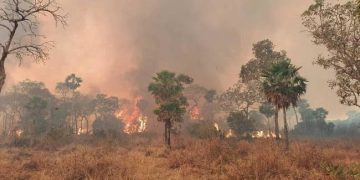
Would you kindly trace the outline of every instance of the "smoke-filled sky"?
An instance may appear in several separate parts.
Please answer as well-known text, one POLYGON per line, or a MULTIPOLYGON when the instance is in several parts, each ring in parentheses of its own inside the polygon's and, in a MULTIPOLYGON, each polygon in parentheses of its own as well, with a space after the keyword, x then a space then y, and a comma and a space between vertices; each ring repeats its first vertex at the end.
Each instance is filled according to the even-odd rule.
POLYGON ((30 59, 19 67, 16 59, 10 58, 7 64, 7 87, 19 81, 27 78, 45 82, 50 89, 54 89, 56 82, 62 81, 68 74, 75 73, 85 80, 81 91, 90 92, 102 92, 122 97, 126 97, 145 92, 148 83, 155 72, 165 69, 185 73, 193 77, 198 84, 221 91, 227 88, 238 80, 239 67, 253 57, 251 49, 255 42, 268 38, 274 42, 277 50, 285 49, 295 65, 302 66, 301 74, 309 80, 309 87, 306 95, 313 107, 323 106, 330 111, 329 119, 345 117, 345 113, 352 109, 339 103, 335 93, 327 85, 327 80, 333 77, 333 73, 323 70, 317 66, 312 65, 313 60, 324 50, 313 45, 310 36, 302 25, 300 15, 314 0, 228 0, 224 1, 214 0, 58 0, 68 14, 68 26, 64 28, 60 27, 56 28, 53 22, 45 18, 41 28, 42 34, 46 34, 50 40, 56 41, 56 47, 52 50, 50 59, 44 64, 32 64, 30 59))

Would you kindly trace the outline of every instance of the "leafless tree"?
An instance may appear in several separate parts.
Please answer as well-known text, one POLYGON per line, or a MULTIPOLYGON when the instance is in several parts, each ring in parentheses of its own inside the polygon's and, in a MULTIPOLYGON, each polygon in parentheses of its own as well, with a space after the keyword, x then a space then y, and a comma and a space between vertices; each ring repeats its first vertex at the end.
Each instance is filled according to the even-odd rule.
POLYGON ((9 55, 14 55, 21 62, 25 56, 29 56, 38 61, 45 61, 48 57, 48 52, 55 44, 51 41, 45 41, 46 37, 40 34, 38 29, 40 24, 39 18, 42 16, 48 16, 52 17, 56 24, 66 25, 66 15, 62 13, 62 9, 55 0, 3 0, 0 6, 0 30, 1 34, 7 34, 6 38, 1 38, 0 43, 0 50, 1 54, 0 61, 0 93, 5 82, 6 76, 5 67, 5 62, 9 55))

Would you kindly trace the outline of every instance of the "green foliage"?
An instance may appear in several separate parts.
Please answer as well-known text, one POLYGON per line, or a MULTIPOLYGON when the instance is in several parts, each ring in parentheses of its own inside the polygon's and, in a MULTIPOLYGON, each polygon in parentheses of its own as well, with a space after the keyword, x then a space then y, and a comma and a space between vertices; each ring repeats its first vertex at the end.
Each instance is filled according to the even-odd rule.
POLYGON ((263 71, 263 79, 262 84, 263 90, 268 101, 279 108, 287 108, 291 105, 297 105, 297 101, 299 100, 300 96, 306 92, 306 79, 300 76, 298 72, 300 68, 296 67, 290 63, 291 62, 287 60, 283 60, 275 63, 270 66, 267 70, 263 71))
POLYGON ((148 89, 151 93, 155 99, 155 101, 158 106, 153 112, 158 116, 158 121, 164 121, 169 120, 172 122, 181 122, 186 111, 187 101, 186 97, 183 95, 184 85, 192 83, 193 79, 185 75, 179 74, 181 75, 175 75, 177 74, 167 71, 163 71, 158 73, 153 78, 153 82, 149 85, 148 89))
POLYGON ((326 173, 333 175, 337 179, 341 180, 352 179, 360 179, 360 165, 358 162, 356 165, 356 163, 345 166, 346 165, 336 165, 329 163, 323 163, 322 162, 321 167, 326 173))
POLYGON ((339 120, 331 121, 333 122, 335 126, 334 135, 339 136, 350 136, 355 137, 360 136, 360 113, 355 111, 351 111, 347 113, 348 118, 339 120))
POLYGON ((75 74, 70 74, 72 75, 67 76, 65 80, 65 84, 67 88, 68 87, 70 90, 74 91, 81 86, 82 80, 81 78, 76 76, 75 74))
POLYGON ((100 94, 95 97, 84 95, 77 91, 70 90, 70 87, 74 89, 78 88, 82 80, 72 74, 67 80, 69 87, 65 86, 67 93, 72 96, 63 96, 61 93, 61 98, 54 96, 45 86, 42 82, 27 80, 18 83, 9 91, 0 97, 0 114, 2 121, 2 134, 6 135, 15 136, 15 131, 19 130, 23 131, 22 135, 33 140, 36 138, 42 138, 44 134, 51 139, 56 141, 58 139, 65 136, 77 134, 81 129, 81 133, 89 132, 92 124, 91 119, 97 116, 113 115, 119 107, 119 102, 118 98, 100 94))
POLYGON ((48 104, 47 101, 46 101, 41 98, 36 96, 30 99, 30 100, 25 106, 26 111, 23 120, 22 118, 21 126, 24 131, 24 133, 33 136, 39 135, 45 132, 46 132, 47 129, 46 112, 45 110, 48 104))
POLYGON ((228 126, 237 133, 237 134, 242 135, 249 133, 250 133, 255 130, 255 120, 250 117, 249 117, 242 111, 240 112, 231 112, 228 117, 227 120, 228 126))
POLYGON ((205 94, 204 98, 208 101, 207 102, 211 103, 215 101, 217 93, 215 90, 210 90, 205 94))
POLYGON ((272 117, 275 113, 275 109, 273 105, 267 102, 264 102, 264 104, 263 102, 259 108, 259 112, 266 116, 268 118, 272 117))
POLYGON ((335 72, 335 79, 329 81, 329 85, 332 89, 336 89, 336 92, 339 97, 342 104, 360 107, 360 103, 358 101, 360 93, 360 77, 359 73, 360 65, 359 61, 360 57, 360 45, 359 40, 360 28, 359 1, 348 1, 341 4, 334 4, 334 5, 327 3, 323 0, 316 0, 302 15, 304 25, 313 37, 313 41, 316 45, 320 45, 327 48, 329 52, 327 57, 319 56, 315 63, 326 69, 330 69, 335 72))
POLYGON ((326 121, 326 117, 329 113, 323 108, 311 109, 310 106, 306 100, 301 100, 298 107, 302 122, 301 122, 297 124, 292 132, 293 134, 307 136, 320 136, 331 135, 334 131, 335 126, 333 122, 327 123, 326 121))

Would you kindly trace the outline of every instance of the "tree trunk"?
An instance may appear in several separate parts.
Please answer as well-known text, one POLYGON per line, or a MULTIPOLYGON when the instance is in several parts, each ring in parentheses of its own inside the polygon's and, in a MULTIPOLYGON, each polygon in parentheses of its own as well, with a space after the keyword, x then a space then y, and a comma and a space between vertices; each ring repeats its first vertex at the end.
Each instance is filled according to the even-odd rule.
POLYGON ((5 60, 7 57, 9 53, 9 50, 16 32, 16 31, 18 27, 18 22, 15 22, 13 28, 10 32, 9 38, 2 50, 2 53, 0 61, 0 94, 5 83, 6 76, 5 69, 5 60))
POLYGON ((74 122, 75 128, 76 132, 75 130, 77 136, 78 133, 78 129, 79 131, 78 125, 77 114, 78 113, 74 112, 74 122))
POLYGON ((88 118, 85 118, 86 122, 86 130, 87 128, 86 133, 89 134, 89 122, 88 118))
POLYGON ((82 134, 83 128, 83 123, 84 117, 81 118, 79 124, 80 122, 80 128, 82 134))
POLYGON ((271 137, 271 130, 270 123, 270 119, 267 117, 266 116, 267 120, 268 132, 269 137, 270 135, 271 137))
POLYGON ((0 61, 0 94, 5 83, 6 76, 5 67, 5 61, 0 61))
POLYGON ((288 133, 288 128, 286 116, 286 109, 284 106, 283 110, 284 122, 284 134, 285 138, 286 148, 287 149, 289 148, 289 144, 288 133))
POLYGON ((171 125, 169 120, 168 129, 168 137, 167 144, 169 149, 171 149, 171 125))
POLYGON ((295 107, 293 105, 294 114, 295 113, 296 121, 297 125, 299 122, 297 112, 295 107))
POLYGON ((165 123, 165 143, 170 149, 171 147, 171 141, 170 137, 171 131, 171 124, 170 120, 166 120, 165 123))
POLYGON ((167 131, 168 125, 166 120, 165 122, 164 125, 165 123, 164 132, 164 143, 167 144, 167 141, 168 137, 167 139, 168 133, 167 131))
POLYGON ((274 117, 275 121, 275 130, 276 140, 279 140, 280 138, 279 134, 279 130, 278 115, 279 109, 280 108, 276 107, 275 114, 275 119, 274 117))

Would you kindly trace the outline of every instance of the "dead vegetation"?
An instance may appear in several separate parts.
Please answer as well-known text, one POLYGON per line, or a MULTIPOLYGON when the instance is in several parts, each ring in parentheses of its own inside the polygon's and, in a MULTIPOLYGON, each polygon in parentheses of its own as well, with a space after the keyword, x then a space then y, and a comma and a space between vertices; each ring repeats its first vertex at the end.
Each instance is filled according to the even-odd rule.
POLYGON ((133 137, 133 141, 117 143, 109 141, 87 143, 74 143, 64 146, 51 149, 3 147, 0 148, 0 179, 360 179, 360 149, 358 140, 299 140, 292 142, 290 150, 286 152, 282 145, 270 140, 255 140, 251 142, 230 140, 221 141, 217 139, 209 140, 203 140, 187 138, 175 138, 173 149, 171 151, 163 147, 161 140, 152 140, 142 137, 133 137))

